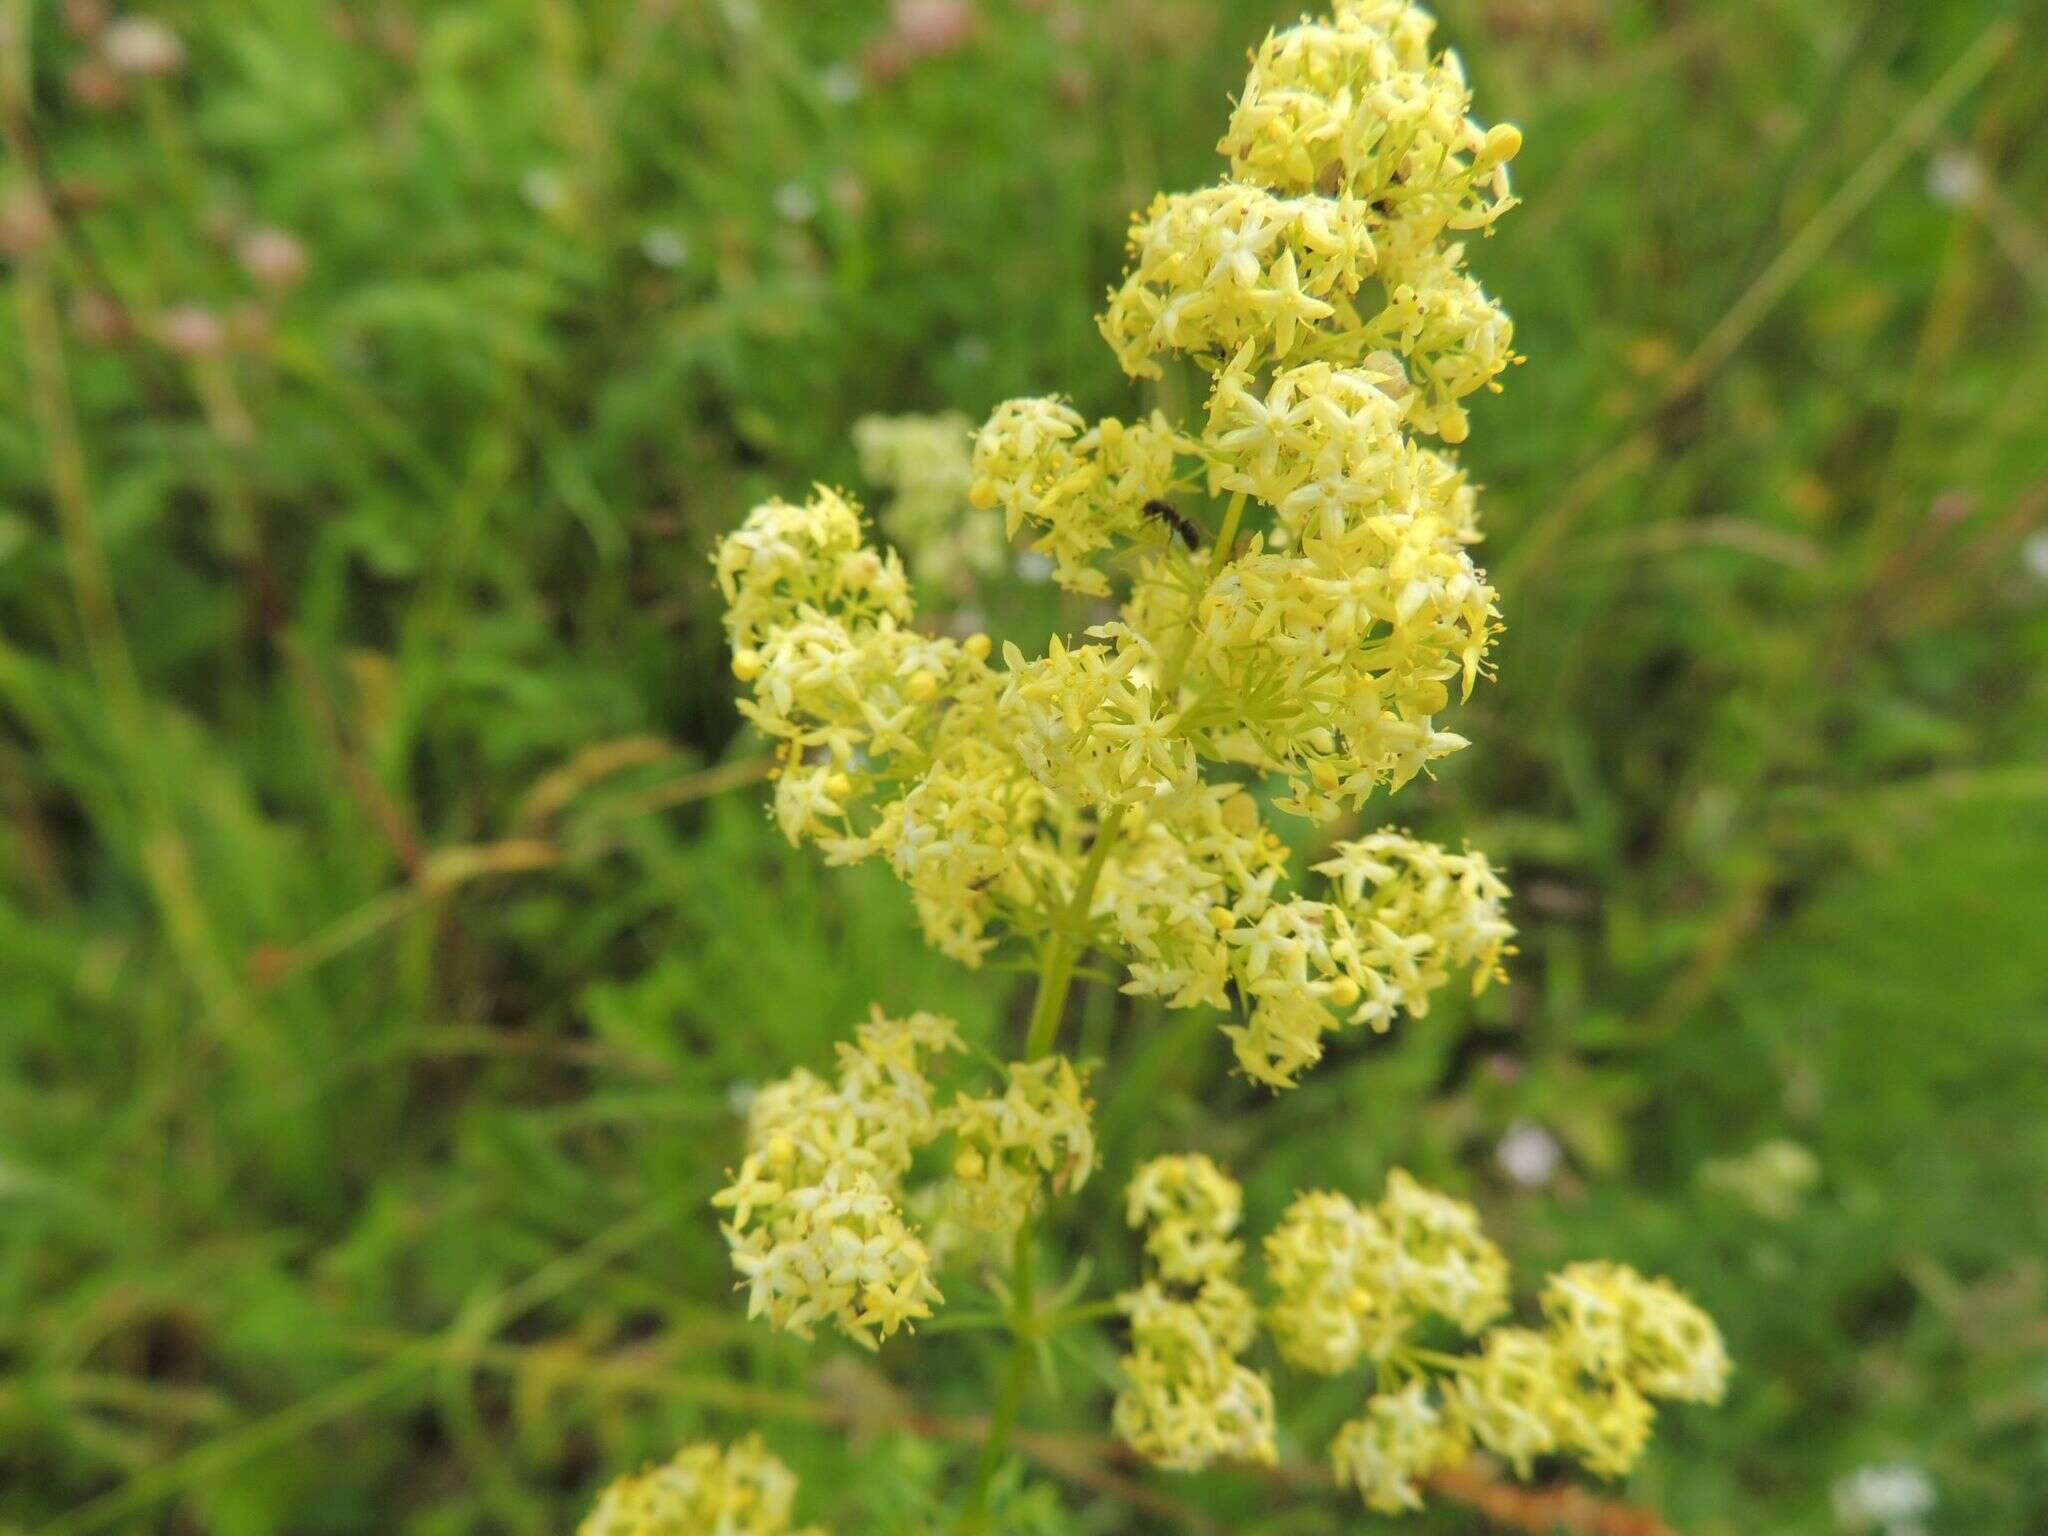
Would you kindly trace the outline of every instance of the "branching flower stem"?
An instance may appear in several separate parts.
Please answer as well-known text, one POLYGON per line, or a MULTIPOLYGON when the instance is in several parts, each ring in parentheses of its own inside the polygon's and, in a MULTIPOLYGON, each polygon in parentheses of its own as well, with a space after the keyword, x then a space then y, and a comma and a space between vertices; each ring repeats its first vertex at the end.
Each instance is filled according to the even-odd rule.
MULTIPOLYGON (((1030 1373, 1033 1353, 1042 1329, 1033 1307, 1035 1272, 1035 1223, 1027 1221, 1018 1230, 1013 1251, 1009 1324, 1013 1341, 997 1403, 959 1529, 963 1536, 983 1536, 988 1529, 988 1503, 995 1474, 1007 1452, 1030 1373)), ((1056 1041, 1078 964, 1086 948, 1087 919, 1096 888, 1123 820, 1123 807, 1110 807, 1099 823, 1096 838, 1072 896, 1058 916, 1044 951, 1025 1046, 1025 1060, 1039 1060, 1051 1051, 1056 1041)), ((1160 696, 1170 700, 1178 691, 1195 648, 1200 596, 1189 610, 1187 624, 1158 682, 1160 696)), ((1247 499, 1241 491, 1232 497, 1211 552, 1203 583, 1204 594, 1228 561, 1247 499)))

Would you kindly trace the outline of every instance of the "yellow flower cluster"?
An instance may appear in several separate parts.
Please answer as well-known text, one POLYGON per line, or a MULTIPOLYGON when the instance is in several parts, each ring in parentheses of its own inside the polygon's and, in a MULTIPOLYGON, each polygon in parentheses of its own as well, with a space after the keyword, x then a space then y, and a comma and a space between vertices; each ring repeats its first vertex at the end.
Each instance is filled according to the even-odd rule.
POLYGON ((1268 1275, 1279 1296, 1265 1316, 1282 1355, 1295 1365, 1324 1374, 1340 1374, 1366 1360, 1385 1362, 1407 1341, 1423 1318, 1440 1317, 1471 1336, 1508 1310, 1508 1261, 1484 1234, 1473 1208, 1421 1185, 1396 1168, 1377 1207, 1361 1208, 1340 1193, 1318 1192, 1299 1196, 1265 1240, 1268 1275))
POLYGON ((797 1478, 752 1435, 727 1448, 708 1441, 685 1446, 672 1460, 611 1483, 579 1528, 579 1536, 826 1536, 821 1527, 792 1528, 797 1478))
POLYGON ((1475 992, 1496 975, 1514 931, 1502 913, 1507 890, 1482 853, 1454 853, 1396 831, 1335 844, 1335 857, 1313 866, 1332 880, 1332 902, 1295 898, 1269 905, 1250 926, 1233 929, 1228 937, 1238 946, 1237 978, 1252 1007, 1246 1024, 1226 1026, 1246 1075, 1276 1087, 1290 1086, 1322 1054, 1322 1037, 1345 1022, 1385 1030, 1398 1011, 1426 1015, 1430 993, 1447 981, 1452 968, 1471 967, 1475 992))
POLYGON ((958 1096, 944 1121, 961 1146, 952 1166, 961 1218, 979 1231, 1010 1233, 1036 1208, 1041 1187, 1049 1185, 1055 1194, 1065 1194, 1085 1183, 1097 1159, 1084 1078, 1066 1057, 1054 1054, 1032 1062, 1011 1063, 1002 1095, 989 1097, 958 1096))
MULTIPOLYGON (((842 1048, 835 1082, 801 1070, 760 1092, 743 1163, 716 1201, 752 1313, 805 1336, 827 1321, 869 1347, 932 1312, 937 1253, 1014 1235, 1013 1357, 1027 1367, 1042 1315, 1031 1311, 1031 1221, 1044 1197, 1084 1183, 1096 1159, 1084 1074, 1050 1050, 1080 957, 1099 947, 1123 963, 1125 992, 1222 1011, 1240 1070, 1274 1089, 1294 1086, 1337 1030, 1422 1015, 1456 971, 1482 989, 1513 950, 1505 884, 1489 860, 1388 829, 1333 843, 1300 889, 1264 806, 1327 823, 1468 744, 1439 720, 1485 676, 1500 615, 1476 559, 1477 495, 1452 451, 1470 431, 1465 402, 1515 363, 1510 322, 1466 272, 1457 233, 1485 231, 1514 204, 1506 175, 1520 132, 1475 122, 1463 70, 1412 0, 1333 0, 1335 13, 1267 36, 1220 145, 1231 170, 1216 186, 1159 198, 1132 226, 1129 267, 1098 325, 1129 375, 1157 379, 1174 356, 1208 377, 1199 421, 1090 419, 1053 395, 1002 402, 972 438, 957 418, 867 420, 856 432, 870 477, 895 488, 891 525, 915 547, 950 538, 962 497, 1049 559, 1060 586, 1101 602, 1100 623, 1038 649, 924 632, 902 560, 870 543, 859 508, 838 491, 757 506, 713 554, 745 713, 776 746, 775 820, 835 863, 883 859, 908 888, 929 942, 972 967, 1006 944, 1035 951, 1041 983, 1025 1051, 994 1092, 939 1094, 930 1064, 962 1046, 950 1020, 875 1016, 842 1048), (917 1153, 949 1136, 938 1179, 908 1190, 917 1153)), ((1167 1468, 1276 1457, 1273 1389, 1245 1358, 1263 1321, 1283 1359, 1321 1374, 1370 1369, 1376 1390, 1330 1447, 1338 1477, 1388 1513, 1420 1504, 1422 1481, 1479 1446, 1525 1470, 1537 1455, 1568 1454, 1602 1475, 1626 1471, 1648 1441, 1656 1398, 1713 1401, 1730 1367, 1712 1322, 1674 1287, 1610 1263, 1567 1266, 1542 1291, 1542 1327, 1508 1325, 1510 1270, 1471 1208, 1396 1171, 1370 1207, 1329 1191, 1300 1195, 1262 1245, 1275 1297, 1262 1313, 1242 1282, 1241 1189, 1206 1157, 1147 1162, 1129 1184, 1128 1220, 1145 1232, 1146 1278, 1116 1301, 1131 1330, 1113 1424, 1137 1452, 1167 1468), (1434 1348, 1448 1334, 1476 1341, 1461 1355, 1434 1348)), ((986 1510, 988 1457, 969 1511, 986 1510)))
MULTIPOLYGON (((1355 2, 1267 39, 1225 142, 1234 177, 1203 192, 1166 199, 1138 227, 1131 270, 1103 326, 1133 373, 1156 372, 1159 352, 1187 351, 1213 374, 1201 430, 1184 432, 1165 418, 1090 421, 1056 397, 1006 401, 974 436, 967 496, 1031 538, 1069 589, 1109 597, 1128 579, 1119 615, 1041 649, 921 633, 902 562, 868 544, 858 508, 837 492, 757 507, 714 555, 747 716, 780 745, 774 813, 787 836, 815 840, 833 863, 883 857, 907 885, 929 941, 972 966, 1003 944, 1100 946, 1120 955, 1128 991, 1239 1014, 1226 1028, 1244 1072, 1275 1088, 1294 1085, 1335 1029, 1425 1012, 1432 992, 1463 966, 1483 986, 1509 951, 1504 885, 1485 859, 1388 832, 1339 846, 1324 893, 1288 889, 1286 856, 1245 776, 1271 775, 1279 809, 1321 820, 1355 808, 1465 744, 1438 716, 1479 680, 1498 622, 1494 594, 1474 562, 1476 493, 1453 459, 1410 434, 1457 438, 1447 405, 1506 366, 1506 321, 1480 299, 1494 343, 1443 340, 1468 282, 1442 232, 1484 227, 1510 204, 1503 169, 1516 135, 1476 127, 1456 61, 1427 47, 1433 23, 1411 4, 1355 2), (1217 530, 1197 514, 1210 496, 1230 498, 1217 530)), ((938 462, 945 430, 867 423, 863 439, 885 476, 938 462)))
POLYGON ((928 1069, 931 1058, 961 1049, 955 1023, 928 1013, 890 1020, 877 1010, 842 1046, 834 1084, 802 1069, 760 1090, 749 1112, 748 1154, 713 1204, 732 1213, 724 1230, 741 1284, 749 1293, 749 1313, 808 1339, 817 1323, 829 1321, 867 1348, 929 1314, 940 1298, 927 1245, 905 1215, 905 1181, 918 1150, 950 1132, 960 1143, 943 1206, 982 1230, 1012 1231, 1033 1213, 1046 1183, 1061 1193, 1085 1183, 1096 1156, 1083 1078, 1063 1056, 1011 1064, 1002 1094, 983 1098, 961 1091, 943 1106, 928 1069))
POLYGON ((1722 1394, 1730 1364, 1712 1320, 1666 1280, 1646 1280, 1628 1267, 1606 1262, 1573 1264, 1549 1278, 1542 1293, 1543 1329, 1494 1324, 1508 1311, 1508 1265, 1468 1205, 1427 1189, 1396 1169, 1378 1206, 1364 1210, 1340 1194, 1315 1192, 1298 1198, 1265 1243, 1269 1277, 1278 1294, 1264 1318, 1283 1356, 1295 1365, 1333 1376, 1370 1361, 1382 1388, 1334 1440, 1330 1454, 1339 1480, 1357 1487, 1371 1508, 1389 1513, 1420 1507, 1420 1479, 1458 1462, 1475 1443, 1527 1473, 1534 1456, 1567 1453, 1598 1475, 1620 1476, 1638 1460, 1654 1424, 1653 1398, 1713 1402, 1722 1394), (1415 1331, 1432 1316, 1481 1341, 1477 1353, 1451 1357, 1415 1347, 1415 1331))
POLYGON ((1199 1470, 1220 1457, 1272 1463, 1276 1458, 1273 1392, 1265 1377, 1238 1359, 1253 1341, 1257 1320, 1252 1300, 1235 1279, 1243 1248, 1232 1236, 1242 1215, 1241 1189, 1205 1156, 1160 1157, 1138 1168, 1127 1191, 1129 1224, 1146 1229, 1145 1247, 1152 1274, 1141 1286, 1117 1299, 1131 1326, 1131 1352, 1122 1362, 1123 1384, 1113 1407, 1113 1427, 1120 1438, 1155 1464, 1174 1470, 1199 1470))
POLYGON ((943 413, 934 415, 866 416, 855 422, 852 435, 865 479, 892 492, 879 516, 919 580, 943 592, 959 595, 1003 568, 1008 546, 995 524, 970 514, 972 424, 961 414, 943 413))
POLYGON ((1423 1479, 1462 1460, 1475 1444, 1511 1462, 1524 1476, 1537 1455, 1567 1453, 1601 1476, 1625 1473, 1642 1453, 1654 1422, 1653 1398, 1717 1401, 1730 1367, 1712 1320, 1672 1285, 1612 1263, 1573 1264, 1550 1278, 1542 1293, 1543 1329, 1500 1324, 1509 1309, 1509 1265, 1471 1207, 1394 1170, 1377 1205, 1362 1207, 1337 1192, 1312 1192, 1296 1199, 1263 1244, 1273 1299, 1256 1318, 1239 1284, 1241 1192, 1208 1158, 1157 1158, 1134 1175, 1127 1197, 1131 1225, 1144 1227, 1152 1278, 1119 1300, 1133 1331, 1114 1419, 1118 1433, 1139 1452, 1165 1468, 1196 1469, 1219 1457, 1270 1458, 1272 1397, 1267 1380, 1241 1362, 1261 1319, 1284 1360, 1332 1377, 1369 1365, 1379 1388, 1330 1445, 1335 1474, 1381 1513, 1421 1507, 1423 1479), (1421 1345, 1431 1322, 1480 1341, 1473 1353, 1453 1356, 1421 1345))
POLYGON ((1505 166, 1520 149, 1520 133, 1507 124, 1484 130, 1470 118, 1471 95, 1456 55, 1430 52, 1433 18, 1407 0, 1343 0, 1328 21, 1307 21, 1267 36, 1219 148, 1231 158, 1231 178, 1212 188, 1159 198, 1133 226, 1131 272, 1112 298, 1101 327, 1129 374, 1158 377, 1160 353, 1181 352, 1219 373, 1314 360, 1354 366, 1378 353, 1398 354, 1407 417, 1417 429, 1460 442, 1467 425, 1459 399, 1488 384, 1513 361, 1511 324, 1462 270, 1462 247, 1440 243, 1447 232, 1485 230, 1513 205, 1505 166))
POLYGON ((1028 526, 1040 534, 1030 547, 1054 560, 1053 580, 1072 590, 1104 597, 1110 592, 1106 576, 1091 562, 1119 540, 1141 540, 1147 531, 1146 503, 1170 497, 1176 489, 1176 455, 1186 448, 1161 414, 1130 426, 1109 417, 1091 427, 1077 411, 1055 398, 1023 398, 1002 403, 974 439, 970 496, 976 507, 1003 509, 1009 538, 1028 526))

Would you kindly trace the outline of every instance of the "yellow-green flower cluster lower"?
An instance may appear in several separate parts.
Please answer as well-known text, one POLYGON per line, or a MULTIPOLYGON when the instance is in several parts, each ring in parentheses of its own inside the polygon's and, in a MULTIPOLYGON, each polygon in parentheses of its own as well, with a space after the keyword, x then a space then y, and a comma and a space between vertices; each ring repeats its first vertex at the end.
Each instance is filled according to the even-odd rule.
POLYGON ((931 1076, 936 1058, 961 1050, 955 1023, 931 1014, 889 1020, 878 1010, 841 1049, 836 1082, 803 1069, 758 1091, 750 1108, 747 1157, 713 1204, 731 1213, 724 1230, 753 1315, 805 1338, 826 1321, 869 1348, 922 1317, 941 1299, 924 1233, 906 1214, 906 1181, 918 1151, 949 1134, 958 1146, 940 1205, 950 1217, 983 1232, 1010 1233, 1033 1213, 1046 1186, 1063 1193, 1084 1184, 1097 1159, 1082 1075, 1062 1056, 1009 1065, 1000 1094, 978 1096, 961 1088, 944 1104, 931 1076))
POLYGON ((1207 1157, 1159 1158, 1137 1170, 1127 1195, 1131 1225, 1146 1228, 1147 1281, 1121 1299, 1133 1338, 1113 1419, 1131 1448, 1163 1467, 1195 1470, 1217 1459, 1272 1460, 1274 1393, 1268 1378, 1243 1362, 1261 1324, 1286 1363, 1328 1377, 1369 1369, 1376 1385, 1360 1414, 1341 1428, 1329 1448, 1335 1475, 1382 1513, 1421 1507, 1423 1480, 1460 1462, 1476 1444, 1526 1474, 1537 1455, 1570 1455, 1595 1474, 1615 1477, 1631 1469, 1650 1439, 1656 1399, 1716 1402, 1730 1367, 1712 1320, 1674 1286, 1609 1262, 1571 1264, 1548 1279, 1541 1292, 1542 1328, 1510 1325, 1510 1267, 1470 1205, 1428 1188, 1396 1168, 1377 1204, 1363 1207, 1338 1192, 1310 1192, 1296 1199, 1263 1244, 1271 1301, 1258 1310, 1241 1284, 1240 1188, 1207 1157), (1476 1341, 1462 1354, 1430 1346, 1444 1333, 1476 1341))
POLYGON ((1133 1449, 1164 1468, 1197 1471, 1219 1458, 1272 1462, 1276 1459, 1273 1392, 1266 1377, 1239 1360, 1255 1337, 1257 1318, 1253 1301, 1237 1279, 1243 1248, 1233 1235, 1242 1215, 1241 1189, 1206 1157, 1189 1155, 1158 1158, 1140 1167, 1127 1189, 1129 1224, 1144 1228, 1149 1275, 1143 1286, 1120 1297, 1117 1304, 1129 1320, 1132 1351, 1122 1360, 1123 1384, 1113 1408, 1113 1428, 1133 1449))
POLYGON ((606 1489, 579 1528, 579 1536, 827 1536, 821 1527, 792 1527, 797 1478, 752 1435, 726 1448, 712 1442, 692 1443, 667 1462, 617 1480, 606 1489))

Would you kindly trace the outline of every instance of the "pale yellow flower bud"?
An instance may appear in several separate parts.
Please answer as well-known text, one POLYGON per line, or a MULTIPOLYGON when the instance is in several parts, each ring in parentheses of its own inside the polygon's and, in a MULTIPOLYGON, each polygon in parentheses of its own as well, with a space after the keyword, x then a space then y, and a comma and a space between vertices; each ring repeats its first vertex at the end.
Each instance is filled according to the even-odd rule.
POLYGON ((686 1446, 670 1461, 618 1480, 607 1488, 579 1529, 579 1536, 671 1536, 675 1533, 717 1532, 721 1536, 826 1536, 817 1526, 796 1530, 791 1526, 798 1482, 786 1465, 766 1451, 759 1437, 749 1437, 727 1448, 708 1442, 686 1446))
POLYGON ((1483 162, 1488 165, 1503 164, 1512 160, 1517 156, 1523 146, 1523 134, 1517 126, 1507 123, 1499 123, 1490 128, 1486 134, 1482 156, 1483 162))

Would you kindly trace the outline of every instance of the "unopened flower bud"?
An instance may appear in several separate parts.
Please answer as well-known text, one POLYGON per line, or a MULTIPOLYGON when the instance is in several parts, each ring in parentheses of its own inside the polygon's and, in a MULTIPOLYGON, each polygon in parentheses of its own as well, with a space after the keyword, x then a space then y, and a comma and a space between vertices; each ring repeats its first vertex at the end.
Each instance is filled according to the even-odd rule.
POLYGON ((1500 123, 1493 126, 1486 134, 1481 157, 1482 163, 1489 166, 1503 164, 1515 158, 1522 148, 1523 136, 1519 128, 1509 123, 1500 123))

